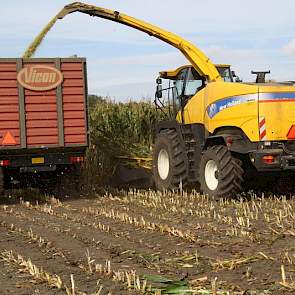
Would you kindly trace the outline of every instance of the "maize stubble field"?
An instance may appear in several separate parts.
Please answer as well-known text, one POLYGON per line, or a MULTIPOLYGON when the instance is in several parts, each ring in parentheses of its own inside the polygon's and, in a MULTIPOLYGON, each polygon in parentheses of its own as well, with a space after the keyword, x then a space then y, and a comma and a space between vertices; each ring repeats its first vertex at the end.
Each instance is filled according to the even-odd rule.
POLYGON ((119 192, 90 198, 60 200, 53 197, 47 197, 45 202, 21 201, 0 206, 0 282, 2 294, 294 294, 295 288, 295 243, 294 214, 295 198, 267 196, 258 197, 250 194, 245 198, 226 200, 211 200, 195 192, 188 193, 170 192, 163 193, 147 191, 139 191, 119 192))
MULTIPOLYGON (((82 199, 47 197, 42 202, 19 200, 13 203, 3 201, 0 207, 0 294, 106 294, 233 294, 248 295, 269 294, 295 294, 295 198, 291 197, 267 195, 260 197, 250 193, 242 198, 213 200, 196 192, 163 192, 146 191, 107 193, 94 197, 82 199)), ((154 122, 160 121, 164 115, 154 110, 148 103, 115 104, 110 101, 93 97, 90 113, 90 134, 92 144, 88 151, 85 177, 90 184, 105 185, 104 180, 114 173, 114 168, 124 159, 130 162, 147 161, 150 157, 154 122)), ((24 57, 30 58, 58 18, 58 14, 45 27, 25 52, 24 57)))

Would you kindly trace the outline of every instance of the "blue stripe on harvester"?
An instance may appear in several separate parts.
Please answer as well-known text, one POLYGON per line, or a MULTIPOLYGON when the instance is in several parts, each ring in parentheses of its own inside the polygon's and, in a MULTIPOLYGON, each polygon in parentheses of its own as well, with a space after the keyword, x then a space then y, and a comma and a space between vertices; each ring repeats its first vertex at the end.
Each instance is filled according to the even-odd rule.
POLYGON ((258 96, 257 94, 245 94, 247 95, 236 96, 230 97, 223 99, 209 105, 207 109, 208 116, 211 118, 212 118, 218 113, 223 110, 228 108, 234 106, 247 102, 251 102, 257 100, 258 96))
POLYGON ((272 93, 259 93, 259 100, 277 100, 275 99, 282 100, 295 99, 295 92, 288 92, 290 93, 284 92, 274 92, 272 93))

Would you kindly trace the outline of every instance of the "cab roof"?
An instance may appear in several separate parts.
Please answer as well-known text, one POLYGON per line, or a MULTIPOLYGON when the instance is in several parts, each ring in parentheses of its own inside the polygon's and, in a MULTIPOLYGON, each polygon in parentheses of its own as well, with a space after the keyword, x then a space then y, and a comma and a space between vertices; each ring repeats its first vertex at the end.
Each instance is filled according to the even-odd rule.
MULTIPOLYGON (((165 79, 169 79, 174 80, 176 79, 180 71, 186 68, 191 68, 194 66, 190 65, 184 65, 174 70, 163 71, 159 72, 161 78, 165 79)), ((218 68, 230 68, 230 65, 228 64, 215 64, 215 67, 218 68)))

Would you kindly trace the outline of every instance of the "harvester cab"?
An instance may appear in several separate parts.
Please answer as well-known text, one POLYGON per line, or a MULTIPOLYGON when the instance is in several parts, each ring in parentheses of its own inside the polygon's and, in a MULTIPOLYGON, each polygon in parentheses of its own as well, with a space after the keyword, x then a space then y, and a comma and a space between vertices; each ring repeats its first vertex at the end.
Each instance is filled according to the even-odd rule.
POLYGON ((155 95, 155 104, 157 108, 167 115, 167 117, 174 118, 180 110, 182 110, 190 98, 193 96, 205 86, 206 79, 200 75, 198 73, 193 67, 189 65, 185 65, 180 67, 175 70, 171 71, 166 71, 160 72, 159 78, 156 79, 157 87, 155 95), (163 79, 168 84, 163 89, 162 84, 163 79))
MULTIPOLYGON (((159 77, 155 80, 157 85, 155 95, 155 103, 156 107, 164 113, 170 118, 175 117, 178 112, 183 109, 187 102, 198 92, 206 86, 206 81, 205 77, 200 75, 191 65, 185 65, 180 67, 175 70, 167 71, 163 71, 159 73, 159 77), (166 85, 163 89, 163 80, 166 81, 166 85)), ((236 76, 235 72, 231 70, 231 66, 227 64, 215 64, 217 70, 224 81, 225 82, 239 82, 241 81, 238 76, 236 76)))

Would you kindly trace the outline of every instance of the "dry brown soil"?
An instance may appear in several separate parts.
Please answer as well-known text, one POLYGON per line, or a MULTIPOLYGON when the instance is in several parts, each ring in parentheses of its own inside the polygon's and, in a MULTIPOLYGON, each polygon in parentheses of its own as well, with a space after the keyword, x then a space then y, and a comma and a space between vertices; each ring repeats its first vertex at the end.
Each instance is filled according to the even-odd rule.
POLYGON ((156 290, 162 288, 162 294, 169 294, 169 288, 180 294, 295 294, 295 198, 265 196, 261 198, 250 196, 246 199, 213 201, 196 193, 184 194, 171 193, 163 194, 146 191, 136 193, 130 192, 88 198, 59 200, 48 196, 45 202, 28 201, 2 202, 0 209, 0 294, 161 294, 156 290), (165 284, 156 281, 163 282, 164 278, 171 280, 165 284))

